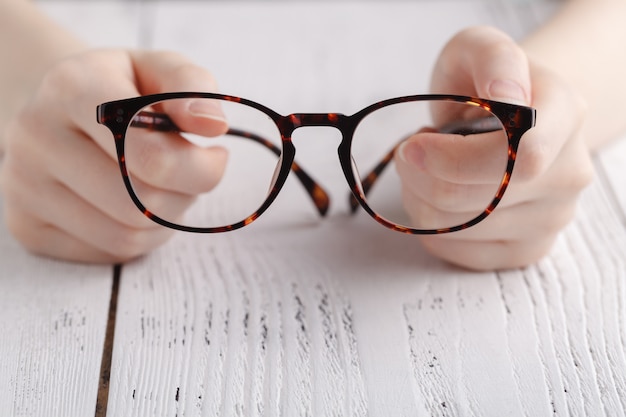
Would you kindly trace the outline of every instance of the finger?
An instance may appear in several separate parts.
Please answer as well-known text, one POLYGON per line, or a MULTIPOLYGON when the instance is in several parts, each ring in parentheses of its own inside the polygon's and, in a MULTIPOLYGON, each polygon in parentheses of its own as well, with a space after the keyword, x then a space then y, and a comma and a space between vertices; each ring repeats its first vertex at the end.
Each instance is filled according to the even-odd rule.
POLYGON ((419 239, 426 250, 435 256, 448 262, 468 269, 488 271, 522 267, 534 263, 549 253, 557 236, 542 234, 540 238, 529 241, 507 240, 469 241, 441 239, 440 235, 420 236, 419 239))
MULTIPOLYGON (((209 72, 193 64, 178 54, 162 52, 142 52, 98 51, 64 65, 56 71, 65 75, 90 73, 90 67, 95 74, 105 71, 111 74, 99 83, 90 82, 80 75, 70 83, 57 79, 57 83, 66 84, 77 90, 73 96, 80 99, 67 102, 68 108, 53 109, 60 115, 50 121, 62 125, 63 114, 70 114, 77 130, 84 132, 85 136, 93 139, 113 160, 117 158, 111 133, 104 127, 94 122, 93 113, 95 106, 105 99, 121 98, 173 90, 190 90, 207 91, 215 88, 215 82, 209 72), (93 94, 78 94, 81 89, 93 94)), ((189 194, 204 192, 212 188, 220 178, 226 161, 226 153, 220 149, 198 148, 179 136, 156 133, 130 138, 135 134, 128 131, 126 143, 128 150, 134 155, 141 155, 131 167, 142 181, 163 189, 189 194)), ((178 110, 176 122, 186 126, 186 130, 209 136, 219 134, 228 127, 219 115, 219 106, 213 106, 214 113, 208 116, 191 102, 186 110, 183 104, 187 101, 178 101, 178 110)))
POLYGON ((13 219, 13 212, 10 210, 5 213, 5 223, 12 225, 11 231, 26 249, 33 254, 74 262, 110 264, 124 262, 133 259, 133 257, 117 256, 91 245, 88 241, 80 240, 63 230, 34 218, 25 218, 20 214, 20 222, 13 219))
POLYGON ((34 218, 25 218, 22 213, 17 220, 13 210, 9 209, 5 212, 5 221, 10 227, 12 233, 28 251, 34 254, 73 262, 96 263, 109 264, 118 262, 122 262, 126 259, 120 259, 108 253, 91 246, 88 242, 79 240, 63 231, 51 225, 34 218))
POLYGON ((464 30, 457 35, 445 46, 433 72, 432 83, 433 91, 438 92, 471 95, 477 95, 483 98, 528 105, 531 101, 531 83, 527 57, 521 48, 506 34, 494 28, 486 27, 475 27, 464 30))
MULTIPOLYGON (((57 135, 70 129, 84 132, 97 143, 112 160, 116 158, 115 143, 110 131, 105 127, 95 122, 95 107, 104 102, 139 95, 136 85, 133 64, 127 52, 122 50, 96 50, 62 61, 48 71, 30 107, 32 119, 37 121, 40 126, 46 127, 57 135), (51 130, 54 126, 59 130, 51 130)), ((35 137, 45 135, 41 131, 35 137)), ((36 126, 30 126, 31 131, 36 129, 36 126)))
MULTIPOLYGON (((162 227, 144 228, 139 229, 127 226, 112 219, 101 212, 59 183, 30 184, 16 181, 6 188, 11 197, 5 208, 7 223, 14 234, 22 243, 32 251, 50 256, 69 256, 65 249, 54 246, 54 241, 48 241, 38 232, 42 226, 57 231, 52 237, 62 235, 67 244, 77 241, 82 243, 88 250, 84 251, 84 256, 95 253, 106 254, 117 261, 132 259, 155 248, 165 242, 173 231, 162 227), (18 189, 25 185, 29 186, 30 193, 20 193, 18 189), (45 201, 45 205, 40 204, 45 201)), ((83 257, 80 250, 78 257, 83 257)))
MULTIPOLYGON (((593 167, 590 161, 587 149, 581 137, 573 137, 566 145, 545 174, 526 182, 519 181, 511 183, 503 199, 490 216, 480 224, 464 231, 446 237, 469 236, 491 238, 514 238, 517 232, 541 235, 543 231, 552 231, 561 229, 573 218, 570 209, 574 207, 580 191, 589 184, 593 175, 593 167), (533 214, 531 207, 541 207, 545 208, 533 214)), ((482 213, 494 198, 496 187, 485 185, 469 185, 450 183, 398 163, 398 170, 403 179, 403 201, 414 226, 420 228, 443 228, 464 224, 482 213)))
MULTIPOLYGON (((423 191, 410 189, 408 185, 403 185, 402 190, 402 200, 405 211, 409 216, 411 220, 411 224, 414 228, 425 229, 439 229, 457 226, 467 223, 482 214, 492 201, 494 197, 493 193, 484 193, 484 198, 478 199, 471 195, 465 198, 459 198, 459 194, 446 195, 438 190, 435 190, 434 195, 428 195, 424 196, 420 195, 423 191)), ((469 195, 473 187, 467 187, 469 195)))
MULTIPOLYGON (((41 102, 55 103, 56 105, 46 110, 60 124, 74 126, 96 141, 111 158, 116 158, 114 142, 110 132, 105 127, 94 122, 94 114, 96 106, 104 102, 143 95, 161 93, 169 91, 213 91, 216 85, 212 75, 206 70, 192 63, 181 55, 167 52, 142 51, 132 52, 120 50, 98 50, 61 63, 48 73, 39 94, 46 96, 41 102), (95 81, 93 75, 106 74, 95 81)), ((187 130, 212 136, 218 135, 227 130, 227 125, 219 106, 213 106, 209 109, 201 109, 182 102, 173 110, 175 121, 187 130)))
MULTIPOLYGON (((214 187, 223 174, 226 162, 226 151, 218 147, 199 147, 178 135, 146 131, 126 134, 126 153, 129 170, 144 183, 162 189, 189 194, 195 194, 208 191, 214 187)), ((139 92, 149 94, 170 91, 210 91, 216 88, 215 81, 209 72, 193 64, 183 57, 175 53, 139 51, 132 53, 139 92)), ((204 136, 217 136, 225 133, 228 127, 220 105, 216 100, 196 99, 181 99, 164 102, 157 106, 169 115, 177 126, 184 131, 204 136)))
POLYGON ((158 107, 172 119, 180 131, 195 134, 206 137, 215 137, 224 134, 228 129, 228 124, 221 105, 221 100, 202 98, 194 98, 192 99, 174 99, 161 102, 158 107))
MULTIPOLYGON (((593 168, 588 157, 588 152, 582 140, 578 139, 569 142, 548 172, 534 181, 527 183, 515 183, 510 185, 504 198, 490 216, 479 225, 450 236, 464 235, 480 237, 484 236, 492 238, 507 237, 519 228, 525 233, 535 233, 539 235, 545 230, 562 229, 571 219, 568 209, 575 206, 580 191, 589 184, 592 177, 593 168), (533 214, 530 207, 537 207, 545 205, 544 213, 540 210, 533 214), (550 220, 545 225, 543 220, 550 220)), ((415 173, 407 174, 402 171, 404 167, 399 164, 398 169, 401 176, 409 179, 403 182, 403 202, 414 227, 432 229, 456 226, 466 223, 481 214, 491 203, 495 196, 496 187, 485 185, 462 185, 440 180, 423 173, 415 173)))
MULTIPOLYGON (((98 146, 77 132, 57 144, 58 158, 49 158, 45 155, 40 155, 41 160, 45 160, 54 178, 92 205, 93 209, 97 209, 116 221, 133 228, 148 228, 161 227, 143 215, 132 202, 123 183, 120 170, 116 162, 106 157, 98 146), (65 158, 69 155, 80 155, 75 158, 65 158)), ((169 184, 173 190, 167 190, 144 183, 133 176, 133 187, 140 196, 143 204, 151 210, 169 219, 180 218, 195 198, 191 195, 197 190, 187 190, 193 186, 202 187, 200 179, 193 184, 180 184, 171 181, 173 176, 163 178, 161 170, 154 169, 151 173, 155 180, 162 180, 159 184, 169 184), (181 190, 190 191, 189 195, 181 190)), ((208 178, 208 186, 214 185, 220 177, 216 174, 203 176, 202 180, 208 178)), ((185 168, 173 167, 179 171, 185 168)), ((192 156, 197 157, 196 152, 192 156)))
MULTIPOLYGON (((132 53, 139 92, 143 94, 153 94, 165 92, 206 92, 215 91, 217 87, 214 79, 208 71, 192 63, 179 54, 170 52, 157 52, 137 51, 132 53)), ((228 125, 220 104, 219 100, 201 99, 185 99, 169 101, 163 104, 164 110, 183 131, 191 132, 204 136, 219 136, 227 131, 228 125)))
POLYGON ((537 119, 535 127, 526 132, 520 142, 511 182, 512 183, 533 181, 542 176, 548 171, 567 144, 580 139, 578 132, 585 118, 586 106, 582 98, 559 78, 543 68, 533 65, 533 83, 534 89, 532 105, 537 109, 537 119))
MULTIPOLYGON (((88 151, 74 159, 68 157, 81 145, 88 144, 94 148, 98 154, 97 160, 114 164, 92 141, 78 140, 72 135, 65 135, 60 139, 55 135, 34 141, 25 129, 13 128, 10 134, 19 136, 11 141, 11 148, 2 164, 1 183, 5 205, 5 222, 16 238, 32 251, 44 255, 95 263, 105 259, 123 260, 129 259, 154 248, 166 240, 171 231, 145 219, 134 206, 127 225, 102 212, 97 202, 103 201, 102 206, 109 207, 118 217, 120 207, 125 207, 124 199, 130 203, 126 192, 110 192, 107 187, 114 177, 119 180, 118 170, 94 171, 88 151), (72 177, 71 185, 82 184, 85 191, 89 189, 96 202, 88 201, 59 181, 55 175, 66 172, 72 177), (50 152, 48 148, 51 144, 57 153, 50 152), (68 149, 58 147, 67 143, 68 149), (70 254, 68 247, 77 253, 70 254), (75 245, 84 249, 74 249, 75 245)), ((128 214, 132 208, 128 205, 128 214)))
POLYGON ((469 185, 452 183, 434 178, 426 174, 420 173, 407 174, 398 166, 399 174, 406 179, 402 182, 403 192, 403 200, 408 207, 416 207, 416 211, 420 206, 425 206, 426 213, 434 211, 441 211, 447 213, 458 213, 460 218, 471 219, 486 209, 492 202, 496 195, 497 185, 469 185))
POLYGON ((199 147, 176 134, 170 134, 134 129, 126 134, 125 159, 127 168, 130 172, 133 180, 138 179, 145 184, 159 189, 192 195, 207 192, 214 188, 222 176, 226 166, 228 155, 227 150, 219 146, 199 147))
POLYGON ((5 215, 5 223, 13 225, 12 232, 24 247, 30 252, 34 254, 73 262, 96 263, 108 264, 122 261, 110 254, 99 250, 91 246, 86 242, 78 240, 59 229, 53 226, 45 224, 34 219, 29 219, 28 224, 20 224, 14 220, 11 212, 7 212, 5 215), (28 226, 23 229, 19 226, 28 226))
POLYGON ((506 164, 508 157, 508 143, 503 131, 471 135, 442 134, 425 132, 414 135, 401 144, 397 152, 398 158, 396 158, 400 171, 404 174, 403 179, 407 182, 420 174, 425 174, 439 180, 457 184, 499 184, 506 170, 506 164))
MULTIPOLYGON (((478 224, 458 232, 441 234, 438 238, 445 240, 459 240, 469 242, 508 240, 532 240, 547 234, 556 234, 572 221, 575 215, 577 199, 575 194, 567 197, 557 197, 515 205, 510 207, 499 207, 485 219, 478 224)), ((438 222, 434 228, 440 228, 451 227, 463 224, 474 218, 483 212, 470 212, 460 213, 439 211, 420 201, 420 205, 414 204, 414 212, 417 220, 430 225, 438 222)))
POLYGON ((117 163, 106 155, 99 146, 79 132, 58 124, 59 120, 55 118, 45 120, 46 113, 40 115, 44 120, 38 119, 39 123, 28 123, 36 112, 26 109, 20 117, 20 123, 13 123, 7 132, 11 139, 8 143, 10 148, 2 167, 2 183, 6 201, 14 200, 21 201, 20 205, 35 210, 40 218, 45 218, 44 210, 57 198, 48 192, 47 185, 54 181, 62 183, 85 200, 90 201, 93 209, 99 209, 129 226, 140 227, 154 227, 154 223, 141 214, 134 205, 125 190, 117 163), (37 202, 36 198, 46 203, 37 202))

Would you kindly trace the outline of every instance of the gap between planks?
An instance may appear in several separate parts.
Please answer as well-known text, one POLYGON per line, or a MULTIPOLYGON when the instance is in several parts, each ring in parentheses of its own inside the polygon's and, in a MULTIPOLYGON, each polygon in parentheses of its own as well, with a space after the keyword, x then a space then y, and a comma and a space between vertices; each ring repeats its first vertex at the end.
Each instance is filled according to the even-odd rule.
POLYGON ((95 417, 106 417, 107 411, 112 358, 114 339, 116 316, 122 265, 119 264, 114 266, 112 287, 108 313, 107 323, 101 363, 97 399, 95 410, 95 417))

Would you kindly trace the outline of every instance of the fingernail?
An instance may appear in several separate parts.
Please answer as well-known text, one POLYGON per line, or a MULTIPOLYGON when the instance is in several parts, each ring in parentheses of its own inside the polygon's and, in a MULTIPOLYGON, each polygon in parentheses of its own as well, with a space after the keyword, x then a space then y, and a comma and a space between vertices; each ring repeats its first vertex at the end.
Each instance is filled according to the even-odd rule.
POLYGON ((488 90, 489 94, 489 98, 498 101, 521 105, 528 105, 529 101, 524 89, 517 82, 510 80, 495 80, 490 85, 488 90))
POLYGON ((421 170, 425 170, 425 154, 423 148, 417 142, 406 141, 401 144, 397 150, 402 161, 418 168, 421 170))
POLYGON ((201 100, 192 100, 188 103, 187 110, 192 116, 199 117, 207 118, 215 120, 226 121, 225 117, 220 105, 213 100, 201 100))

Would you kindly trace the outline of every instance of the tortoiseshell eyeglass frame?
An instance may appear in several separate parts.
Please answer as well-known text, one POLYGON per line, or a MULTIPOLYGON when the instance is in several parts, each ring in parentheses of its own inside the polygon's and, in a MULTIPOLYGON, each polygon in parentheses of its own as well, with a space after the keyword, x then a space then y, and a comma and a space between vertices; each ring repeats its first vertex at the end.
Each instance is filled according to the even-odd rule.
MULTIPOLYGON (((333 127, 342 133, 342 140, 338 148, 338 155, 343 172, 351 190, 350 203, 353 213, 359 205, 376 221, 390 229, 409 234, 438 234, 454 232, 473 226, 486 218, 496 207, 501 200, 511 179, 519 145, 523 134, 535 125, 536 112, 534 108, 467 96, 442 94, 415 95, 393 98, 377 102, 350 116, 339 113, 296 113, 284 116, 256 102, 242 98, 223 94, 192 92, 173 92, 138 97, 104 103, 97 107, 97 121, 107 127, 114 136, 118 161, 125 186, 134 203, 143 214, 155 222, 167 227, 188 232, 211 233, 231 231, 252 223, 270 206, 283 186, 290 171, 294 172, 311 197, 321 216, 326 214, 329 204, 328 194, 295 162, 295 148, 291 139, 293 133, 297 128, 314 126, 333 127), (359 185, 356 181, 357 176, 353 169, 351 151, 354 132, 361 121, 372 112, 391 105, 419 101, 446 101, 463 103, 483 108, 497 117, 506 131, 508 139, 508 161, 500 184, 490 204, 478 215, 466 223, 447 228, 433 229, 416 229, 392 223, 372 210, 366 202, 366 194, 379 176, 393 158, 397 144, 372 171, 362 178, 359 185), (230 128, 226 134, 252 140, 264 146, 281 159, 280 169, 266 199, 256 212, 239 222, 229 225, 207 228, 191 227, 172 223, 159 217, 147 209, 138 198, 132 186, 126 165, 125 152, 126 130, 131 126, 166 132, 181 132, 168 115, 142 110, 148 106, 165 100, 194 98, 213 99, 239 103, 253 108, 267 115, 276 125, 281 135, 282 150, 270 141, 253 133, 230 128)), ((449 129, 448 133, 462 133, 463 127, 449 129)), ((484 132, 495 130, 489 127, 484 132)))

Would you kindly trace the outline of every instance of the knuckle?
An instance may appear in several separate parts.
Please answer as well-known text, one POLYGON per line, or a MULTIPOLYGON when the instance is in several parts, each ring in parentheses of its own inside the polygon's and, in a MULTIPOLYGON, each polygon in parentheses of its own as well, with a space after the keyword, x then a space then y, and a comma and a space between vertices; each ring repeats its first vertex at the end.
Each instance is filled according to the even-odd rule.
POLYGON ((123 50, 96 49, 91 51, 70 56, 55 63, 42 78, 38 93, 40 99, 46 99, 50 102, 59 103, 67 102, 74 103, 78 97, 84 97, 86 92, 110 95, 112 91, 119 89, 117 75, 122 74, 126 77, 132 77, 132 68, 128 61, 128 53, 123 50))
POLYGON ((188 60, 182 53, 172 50, 157 50, 159 51, 148 52, 152 55, 151 59, 159 60, 165 62, 184 62, 188 60))
POLYGON ((11 155, 7 155, 0 170, 0 190, 6 203, 16 204, 25 200, 32 199, 33 189, 33 179, 32 174, 29 178, 29 173, 25 173, 23 165, 14 161, 18 160, 12 153, 11 155))
POLYGON ((29 217, 26 211, 22 210, 18 207, 14 207, 10 204, 5 203, 4 218, 4 222, 9 233, 27 250, 33 253, 41 253, 43 249, 42 241, 39 237, 39 229, 41 226, 33 219, 29 217))
POLYGON ((490 255, 488 250, 479 250, 485 245, 481 243, 474 243, 450 242, 450 239, 436 235, 429 236, 421 236, 420 241, 425 250, 432 255, 445 261, 469 270, 484 271, 500 268, 503 261, 502 257, 497 257, 490 255))
POLYGON ((164 142, 156 140, 154 141, 142 141, 141 145, 137 144, 132 144, 136 147, 127 150, 127 164, 132 176, 138 178, 143 182, 155 185, 164 185, 169 177, 170 178, 176 168, 176 161, 169 155, 168 148, 164 142))
POLYGON ((439 210, 446 212, 452 212, 457 210, 461 207, 463 207, 468 200, 466 199, 468 187, 447 182, 444 182, 433 188, 432 194, 430 200, 430 204, 439 210))
POLYGON ((169 70, 171 79, 178 83, 183 83, 188 84, 190 81, 194 83, 201 83, 204 85, 208 84, 208 88, 212 89, 216 88, 216 83, 214 78, 210 72, 203 68, 189 62, 180 60, 182 61, 172 66, 169 70))
POLYGON ((517 262, 522 266, 537 262, 546 256, 550 254, 557 238, 559 233, 558 232, 552 233, 546 233, 542 238, 522 243, 526 251, 521 252, 524 254, 521 258, 522 262, 517 262))
POLYGON ((492 26, 484 25, 479 25, 464 29, 457 33, 451 40, 450 44, 455 47, 465 48, 466 45, 473 44, 488 45, 488 48, 482 48, 484 52, 491 54, 502 54, 509 55, 514 54, 520 57, 526 56, 516 42, 506 33, 492 26))
POLYGON ((214 85, 215 81, 210 73, 203 69, 194 65, 189 64, 185 64, 180 66, 176 69, 176 73, 182 78, 185 79, 187 78, 192 79, 196 78, 201 79, 208 81, 214 85))
POLYGON ((15 187, 15 172, 14 165, 8 162, 9 161, 5 161, 0 169, 0 191, 3 195, 5 200, 11 199, 13 194, 17 191, 15 187))
POLYGON ((54 66, 43 76, 39 92, 40 97, 56 100, 60 100, 64 97, 70 97, 74 98, 86 85, 85 71, 81 70, 81 64, 82 60, 70 59, 66 59, 61 61, 54 66))
POLYGON ((587 157, 584 162, 582 162, 575 167, 575 169, 572 169, 570 174, 567 179, 568 183, 568 187, 577 194, 591 184, 593 180, 595 175, 595 171, 592 163, 587 157))
POLYGON ((5 139, 5 159, 4 163, 9 166, 17 168, 17 165, 22 164, 22 166, 29 165, 33 165, 30 162, 34 159, 38 152, 33 152, 33 148, 34 144, 31 143, 33 135, 37 137, 41 134, 38 132, 29 132, 26 130, 38 129, 38 123, 33 123, 32 119, 26 115, 20 114, 14 125, 8 130, 5 139))
POLYGON ((541 238, 524 241, 510 242, 505 249, 505 253, 498 262, 497 268, 504 269, 525 267, 539 261, 543 258, 550 254, 559 233, 546 233, 541 238))
POLYGON ((517 44, 513 42, 509 39, 500 38, 498 39, 494 39, 491 44, 489 49, 487 50, 491 58, 499 59, 500 60, 507 59, 514 62, 527 62, 527 56, 521 48, 517 44))
MULTIPOLYGON (((5 150, 6 154, 10 154, 24 149, 29 147, 33 138, 49 135, 46 128, 45 117, 37 104, 33 102, 28 104, 19 110, 7 125, 4 132, 5 150)), ((22 161, 28 161, 27 158, 22 161)))
POLYGON ((144 248, 135 240, 128 237, 118 240, 115 245, 111 248, 110 253, 116 258, 122 260, 128 260, 136 258, 144 254, 144 248))
POLYGON ((551 210, 547 210, 541 218, 542 218, 539 229, 538 229, 542 236, 550 236, 558 234, 572 222, 575 217, 577 207, 575 199, 562 205, 555 205, 551 210))
POLYGON ((171 234, 170 230, 163 228, 143 229, 126 226, 121 226, 114 238, 107 252, 119 260, 130 260, 144 255, 163 243, 171 234))
POLYGON ((115 236, 110 247, 106 251, 118 259, 133 259, 147 252, 144 241, 142 238, 142 231, 128 227, 121 227, 115 236))
POLYGON ((5 139, 4 158, 0 172, 0 178, 5 188, 9 187, 18 192, 26 192, 36 183, 48 178, 50 165, 51 140, 48 140, 48 134, 40 126, 36 119, 31 118, 26 112, 21 112, 7 129, 5 139), (22 191, 18 187, 23 187, 22 191))

